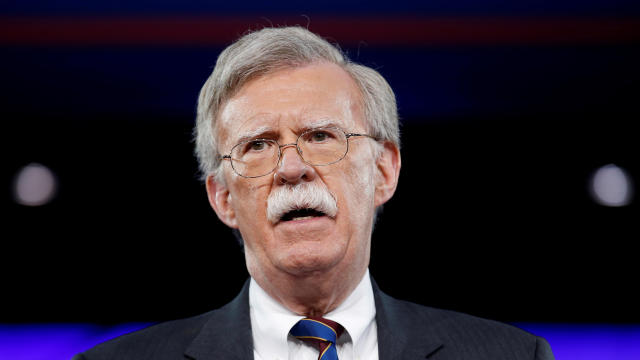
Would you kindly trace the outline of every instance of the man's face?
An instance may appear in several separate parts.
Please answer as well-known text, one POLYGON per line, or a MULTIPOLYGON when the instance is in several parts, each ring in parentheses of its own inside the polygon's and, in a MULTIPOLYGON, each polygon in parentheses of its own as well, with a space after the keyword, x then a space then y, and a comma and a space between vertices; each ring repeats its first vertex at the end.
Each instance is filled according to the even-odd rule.
MULTIPOLYGON (((225 184, 216 184, 211 176, 206 183, 210 200, 219 217, 228 225, 239 229, 245 242, 245 253, 249 272, 255 279, 275 279, 279 275, 305 276, 330 271, 341 271, 361 277, 369 263, 371 229, 374 209, 391 196, 376 196, 376 187, 382 177, 374 153, 375 140, 365 137, 356 137, 349 140, 349 152, 343 160, 327 166, 312 166, 305 163, 294 147, 285 147, 279 164, 273 173, 259 178, 244 178, 235 174, 228 163, 223 163, 225 184), (335 216, 317 216, 289 219, 272 222, 267 219, 267 198, 280 187, 293 187, 304 183, 325 186, 336 201, 338 210, 335 216)), ((275 139, 280 144, 292 144, 305 129, 324 126, 335 126, 347 132, 366 133, 360 92, 355 83, 345 71, 333 64, 316 64, 303 67, 283 70, 254 79, 243 86, 236 95, 224 104, 218 120, 218 136, 221 153, 226 154, 244 137, 275 139)))

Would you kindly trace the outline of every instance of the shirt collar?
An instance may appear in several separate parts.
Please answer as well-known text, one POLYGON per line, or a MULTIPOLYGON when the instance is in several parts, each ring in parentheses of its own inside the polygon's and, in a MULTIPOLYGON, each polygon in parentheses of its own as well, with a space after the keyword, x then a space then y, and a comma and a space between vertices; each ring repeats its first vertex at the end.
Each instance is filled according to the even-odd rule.
POLYGON ((357 353, 361 353, 359 350, 359 345, 363 334, 369 325, 374 321, 376 312, 373 291, 368 269, 367 270, 361 281, 351 294, 335 309, 324 316, 326 318, 337 322, 343 326, 350 336, 352 340, 354 349, 357 353))
MULTIPOLYGON (((269 358, 274 357, 284 359, 288 358, 288 350, 287 337, 291 327, 304 317, 292 312, 268 295, 252 277, 249 288, 249 300, 252 331, 255 351, 263 358, 269 358)), ((371 282, 368 269, 367 269, 361 281, 350 295, 335 309, 323 317, 340 323, 348 333, 352 340, 354 349, 358 352, 358 344, 365 330, 375 318, 375 304, 371 282)))

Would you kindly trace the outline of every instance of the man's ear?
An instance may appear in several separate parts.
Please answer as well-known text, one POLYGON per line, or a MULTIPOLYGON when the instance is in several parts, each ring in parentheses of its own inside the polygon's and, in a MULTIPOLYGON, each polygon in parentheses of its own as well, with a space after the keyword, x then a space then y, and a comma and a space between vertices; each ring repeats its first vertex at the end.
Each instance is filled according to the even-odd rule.
POLYGON ((397 186, 401 165, 401 158, 399 148, 393 143, 388 141, 384 143, 384 147, 376 163, 377 165, 376 183, 375 190, 375 206, 377 207, 388 201, 393 195, 397 186))
POLYGON ((234 209, 231 202, 231 195, 226 185, 216 181, 213 175, 208 175, 206 179, 206 188, 209 202, 212 207, 221 221, 231 228, 237 229, 238 227, 234 209))

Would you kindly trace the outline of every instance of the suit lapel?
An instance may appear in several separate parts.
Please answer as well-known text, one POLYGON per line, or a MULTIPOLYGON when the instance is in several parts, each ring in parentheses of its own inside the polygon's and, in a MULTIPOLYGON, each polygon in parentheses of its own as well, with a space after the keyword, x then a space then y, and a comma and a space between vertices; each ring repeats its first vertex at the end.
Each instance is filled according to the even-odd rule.
POLYGON ((378 348, 380 360, 406 359, 423 359, 428 358, 438 352, 443 348, 443 342, 432 336, 428 336, 428 328, 431 324, 421 322, 416 318, 416 314, 407 307, 406 303, 392 298, 381 291, 373 279, 372 280, 373 289, 376 308, 376 319, 378 335, 378 348))
MULTIPOLYGON (((376 306, 376 318, 378 337, 379 360, 397 360, 424 359, 440 352, 443 347, 443 342, 433 335, 429 336, 429 323, 421 322, 411 310, 405 302, 397 300, 383 293, 371 278, 376 306)), ((219 309, 213 311, 208 314, 209 319, 201 329, 185 352, 186 357, 198 360, 214 360, 218 359, 241 360, 248 360, 253 359, 253 349, 248 294, 249 281, 247 281, 239 294, 233 301, 219 309)))
POLYGON ((238 296, 228 304, 220 308, 209 313, 209 319, 202 328, 185 352, 185 355, 193 359, 200 360, 231 359, 229 360, 248 360, 253 359, 253 350, 251 326, 249 308, 249 298, 248 293, 249 281, 247 281, 238 296))

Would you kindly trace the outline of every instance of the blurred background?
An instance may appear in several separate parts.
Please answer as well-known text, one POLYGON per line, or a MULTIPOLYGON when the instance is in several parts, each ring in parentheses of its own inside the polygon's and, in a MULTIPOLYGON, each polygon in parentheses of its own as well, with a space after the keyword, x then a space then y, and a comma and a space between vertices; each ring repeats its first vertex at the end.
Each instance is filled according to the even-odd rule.
POLYGON ((98 342, 151 323, 199 314, 231 301, 247 277, 242 251, 208 205, 204 186, 199 182, 192 140, 197 95, 222 49, 247 31, 273 25, 302 25, 340 45, 351 59, 379 70, 395 90, 401 118, 403 164, 398 192, 381 214, 373 239, 371 273, 384 291, 398 298, 516 324, 549 339, 558 359, 636 359, 640 357, 639 261, 636 243, 640 240, 638 195, 640 176, 638 132, 640 85, 640 2, 609 0, 522 1, 470 0, 442 1, 326 1, 314 3, 287 1, 266 5, 262 2, 65 0, 51 1, 4 1, 0 6, 0 88, 2 212, 0 359, 64 359, 98 342))

